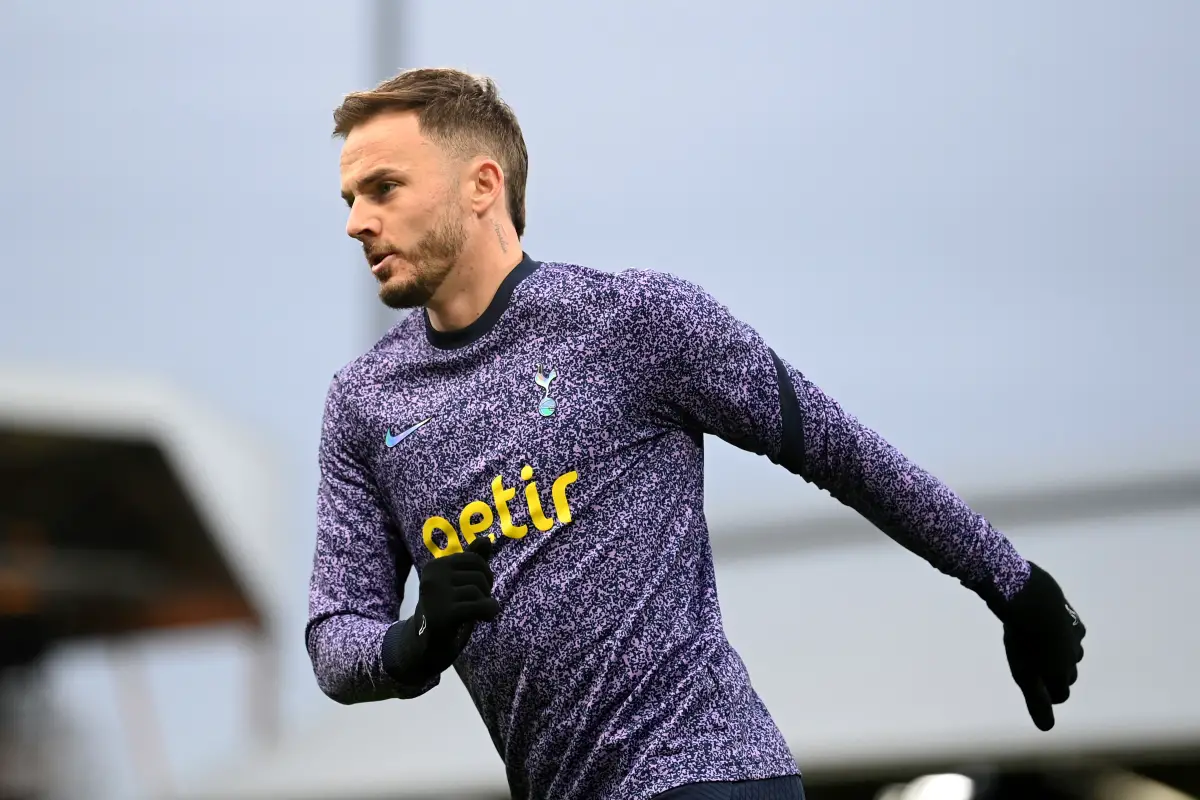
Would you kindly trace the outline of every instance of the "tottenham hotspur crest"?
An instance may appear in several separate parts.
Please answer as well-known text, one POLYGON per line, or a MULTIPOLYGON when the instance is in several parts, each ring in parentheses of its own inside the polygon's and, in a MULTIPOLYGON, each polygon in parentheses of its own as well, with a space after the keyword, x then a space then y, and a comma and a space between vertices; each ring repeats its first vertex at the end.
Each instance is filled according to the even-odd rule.
POLYGON ((551 384, 558 377, 556 370, 551 370, 546 374, 542 365, 538 365, 536 370, 535 381, 537 385, 543 389, 544 395, 538 406, 539 413, 544 417, 550 417, 555 413, 556 407, 556 401, 550 395, 551 384))

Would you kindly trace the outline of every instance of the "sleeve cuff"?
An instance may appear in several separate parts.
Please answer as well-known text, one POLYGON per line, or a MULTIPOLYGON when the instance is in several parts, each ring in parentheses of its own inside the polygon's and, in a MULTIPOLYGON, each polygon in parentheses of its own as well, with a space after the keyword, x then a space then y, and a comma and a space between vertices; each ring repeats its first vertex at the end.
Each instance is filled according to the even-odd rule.
POLYGON ((424 673, 420 666, 420 656, 417 639, 413 625, 414 619, 410 618, 392 624, 384 634, 381 647, 381 657, 384 670, 396 684, 398 697, 402 699, 410 699, 426 693, 440 683, 440 674, 429 675, 424 673))

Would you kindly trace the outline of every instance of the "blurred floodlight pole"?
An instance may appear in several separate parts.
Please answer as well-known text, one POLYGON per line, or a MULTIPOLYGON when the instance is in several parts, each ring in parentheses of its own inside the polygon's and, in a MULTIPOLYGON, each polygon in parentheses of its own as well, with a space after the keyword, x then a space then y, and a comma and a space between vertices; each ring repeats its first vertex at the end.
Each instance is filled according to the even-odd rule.
MULTIPOLYGON (((371 50, 372 55, 370 67, 372 74, 370 84, 373 85, 396 74, 402 67, 404 60, 401 34, 403 25, 405 0, 370 0, 372 5, 370 22, 371 50)), ((369 343, 373 343, 389 329, 399 318, 396 311, 386 307, 372 292, 367 298, 370 303, 369 324, 369 343)))

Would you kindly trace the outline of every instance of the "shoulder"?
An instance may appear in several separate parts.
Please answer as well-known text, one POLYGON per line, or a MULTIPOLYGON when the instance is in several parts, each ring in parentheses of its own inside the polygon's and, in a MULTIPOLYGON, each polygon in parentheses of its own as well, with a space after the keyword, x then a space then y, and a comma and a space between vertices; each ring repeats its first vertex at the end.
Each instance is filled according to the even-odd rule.
POLYGON ((628 304, 656 314, 668 316, 686 316, 692 309, 706 306, 715 302, 711 295, 698 284, 666 272, 648 269, 635 268, 624 270, 616 275, 620 285, 620 291, 628 304))
POLYGON ((403 365, 415 363, 414 354, 418 336, 424 336, 423 321, 419 313, 411 313, 391 327, 371 348, 335 371, 328 385, 325 402, 325 431, 330 432, 331 426, 345 432, 353 431, 368 415, 365 410, 376 405, 383 385, 396 380, 396 376, 405 372, 403 365))
POLYGON ((685 312, 688 308, 714 302, 705 290, 696 284, 667 272, 641 268, 627 268, 616 271, 608 271, 569 263, 545 262, 541 265, 537 291, 543 300, 583 304, 612 313, 626 312, 635 317, 649 313, 656 316, 685 312))
POLYGON ((613 273, 602 270, 569 262, 541 261, 532 279, 525 281, 530 295, 539 303, 594 304, 598 301, 610 300, 615 289, 613 273))
POLYGON ((398 368, 414 362, 417 357, 417 351, 425 336, 423 318, 420 312, 412 312, 397 322, 368 350, 335 371, 331 386, 331 392, 335 387, 341 392, 349 396, 372 393, 381 383, 395 375, 398 368))
POLYGON ((732 318, 729 310, 698 284, 665 271, 643 268, 630 268, 608 271, 571 264, 546 262, 539 271, 544 273, 538 282, 539 297, 533 298, 538 306, 556 308, 578 323, 624 342, 643 357, 662 356, 698 339, 712 338, 713 332, 727 329, 732 318))

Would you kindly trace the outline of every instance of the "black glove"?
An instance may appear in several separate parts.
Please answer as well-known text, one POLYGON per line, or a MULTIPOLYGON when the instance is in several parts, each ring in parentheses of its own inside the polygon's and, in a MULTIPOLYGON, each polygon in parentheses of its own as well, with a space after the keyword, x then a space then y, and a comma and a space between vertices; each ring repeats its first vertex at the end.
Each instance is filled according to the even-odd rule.
POLYGON ((489 537, 477 537, 465 551, 435 559, 423 569, 419 586, 419 598, 412 617, 392 625, 384 636, 382 652, 384 670, 404 687, 420 687, 450 667, 465 647, 477 623, 495 619, 499 612, 499 605, 491 595, 494 577, 487 563, 494 545, 489 537))
POLYGON ((1079 616, 1067 601, 1057 582, 1044 570, 1030 562, 1030 575, 1026 584, 1009 600, 990 599, 988 604, 1004 624, 1004 644, 1012 676, 1023 693, 1029 713, 1035 725, 1042 731, 1049 731, 1055 723, 1052 705, 1065 703, 1078 676, 1077 666, 1083 657, 1082 643, 1086 630, 1079 616))

